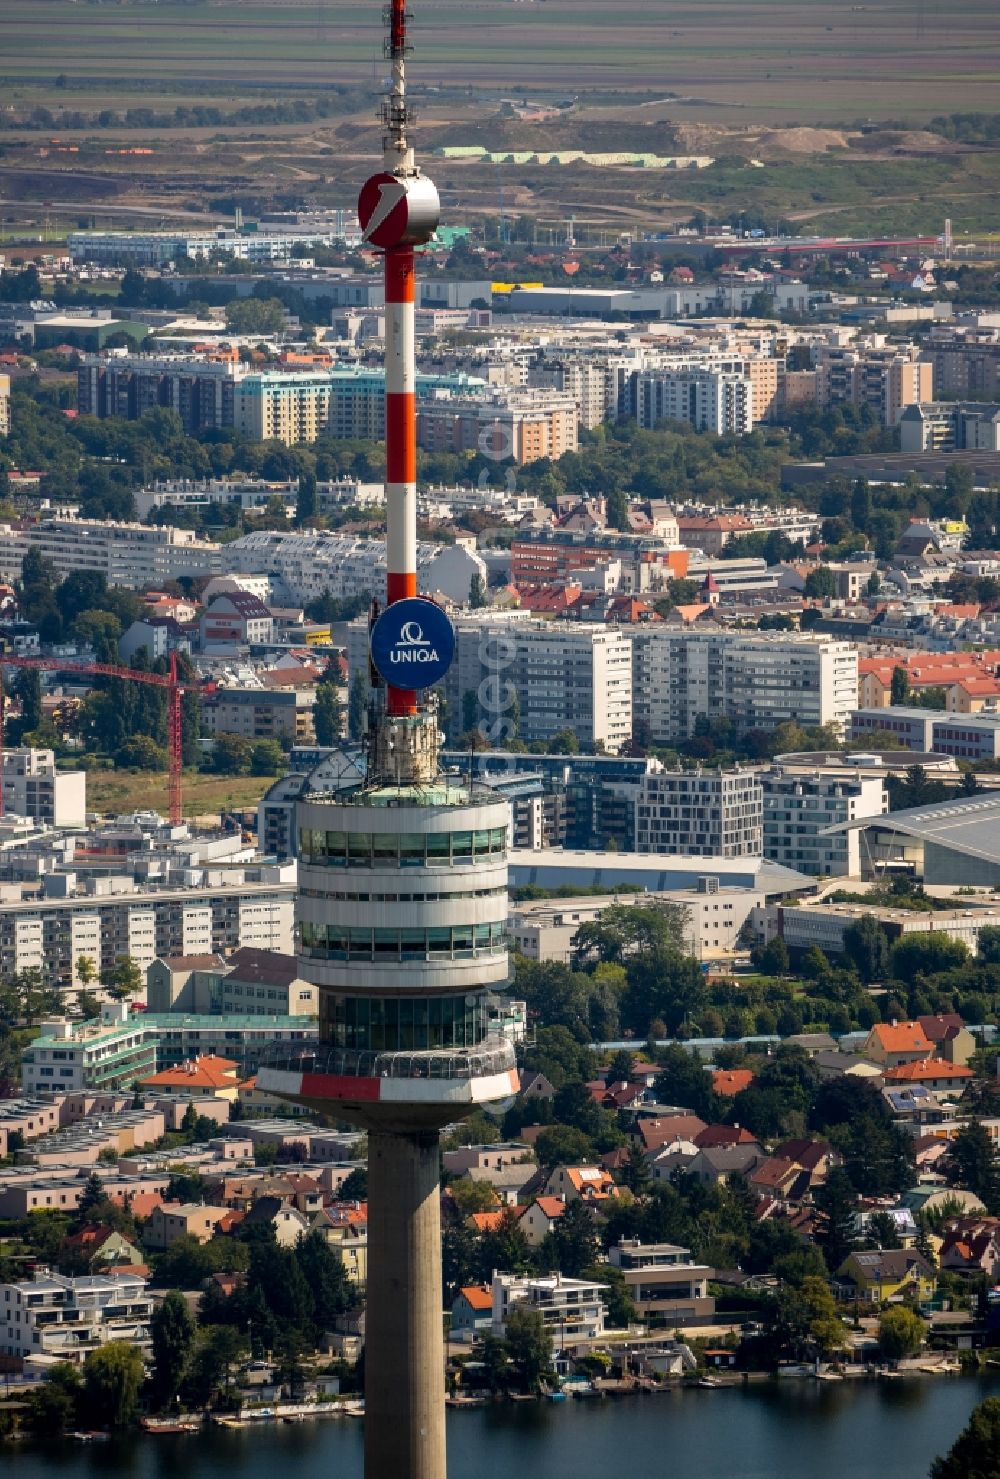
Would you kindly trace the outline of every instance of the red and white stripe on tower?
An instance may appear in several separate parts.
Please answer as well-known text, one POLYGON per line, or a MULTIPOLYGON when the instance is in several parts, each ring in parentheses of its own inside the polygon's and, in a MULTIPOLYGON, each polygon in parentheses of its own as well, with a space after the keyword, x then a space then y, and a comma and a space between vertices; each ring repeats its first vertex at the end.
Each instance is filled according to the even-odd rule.
MULTIPOLYGON (((436 187, 419 172, 408 136, 409 114, 405 94, 406 20, 405 0, 393 0, 386 10, 387 32, 384 48, 391 65, 391 88, 381 110, 384 124, 384 170, 365 181, 358 200, 358 215, 365 241, 383 251, 386 325, 385 376, 387 556, 387 604, 416 595, 416 432, 414 307, 415 303, 415 248, 429 242, 438 224, 440 208, 436 187)), ((389 686, 387 705, 390 714, 404 714, 416 711, 416 694, 389 686)))

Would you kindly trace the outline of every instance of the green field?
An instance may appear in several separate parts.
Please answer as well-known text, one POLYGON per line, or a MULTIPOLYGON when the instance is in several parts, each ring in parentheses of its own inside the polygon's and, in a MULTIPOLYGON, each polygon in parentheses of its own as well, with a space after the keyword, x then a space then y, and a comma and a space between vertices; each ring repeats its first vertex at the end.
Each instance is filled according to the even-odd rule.
MULTIPOLYGON (((414 20, 415 78, 425 85, 458 90, 470 84, 508 89, 674 93, 694 118, 737 118, 741 112, 777 122, 847 121, 862 117, 924 119, 939 111, 996 109, 1000 76, 1000 9, 995 0, 954 0, 945 8, 921 0, 878 0, 848 5, 821 0, 658 0, 609 6, 602 0, 479 0, 420 0, 414 20)), ((3 0, 0 72, 11 87, 27 82, 49 89, 60 74, 72 84, 63 97, 80 106, 76 85, 141 84, 149 98, 199 88, 206 101, 341 83, 364 89, 381 75, 381 5, 375 0, 306 0, 302 3, 172 3, 91 4, 52 0, 3 0)))
MULTIPOLYGON (((457 223, 497 214, 501 187, 507 212, 562 229, 570 214, 584 233, 671 227, 703 208, 720 221, 750 210, 819 230, 939 231, 949 215, 957 233, 995 226, 1000 150, 957 147, 921 130, 931 117, 951 112, 1000 111, 1000 2, 958 0, 946 11, 919 0, 876 0, 856 5, 813 0, 628 0, 614 8, 600 0, 417 0, 410 79, 418 101, 417 145, 438 183, 447 217, 457 223), (489 149, 627 151, 709 155, 721 162, 704 172, 464 163, 429 158, 438 144, 480 144, 489 149), (501 102, 522 97, 551 102, 573 97, 577 105, 544 122, 518 121, 501 102)), ((234 199, 251 215, 263 209, 350 205, 381 151, 375 105, 383 80, 381 0, 310 0, 95 3, 84 0, 0 0, 0 227, 28 242, 49 239, 81 224, 142 227, 230 215, 234 199), (235 118, 236 109, 298 100, 310 109, 296 122, 235 118), (170 127, 176 107, 217 107, 221 118, 170 127), (138 159, 117 152, 135 146, 152 151, 138 159)))
MULTIPOLYGON (((152 808, 166 816, 168 808, 167 777, 165 773, 117 771, 113 772, 93 772, 88 775, 87 799, 88 811, 100 813, 120 813, 152 808)), ((213 776, 185 770, 183 791, 184 815, 189 817, 217 814, 220 810, 237 809, 255 806, 271 782, 270 778, 213 776)))

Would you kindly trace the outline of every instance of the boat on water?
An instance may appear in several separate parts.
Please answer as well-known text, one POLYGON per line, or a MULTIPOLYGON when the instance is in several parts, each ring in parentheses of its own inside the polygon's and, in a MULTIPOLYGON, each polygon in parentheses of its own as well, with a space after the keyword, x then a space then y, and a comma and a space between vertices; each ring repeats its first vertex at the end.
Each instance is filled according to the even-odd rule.
POLYGON ((152 1434, 167 1434, 190 1433, 199 1431, 200 1423, 194 1420, 159 1420, 146 1418, 142 1420, 140 1425, 145 1432, 152 1434))
POLYGON ((702 1377, 695 1384, 700 1388, 716 1389, 722 1386, 722 1383, 717 1379, 709 1377, 702 1377))
POLYGON ((68 1436, 74 1441, 82 1443, 103 1442, 108 1441, 110 1436, 109 1432, 96 1430, 94 1431, 73 1431, 68 1436))
POLYGON ((567 1400, 567 1393, 561 1390, 554 1390, 546 1393, 547 1400, 556 1402, 567 1400))
POLYGON ((817 1380, 825 1382, 841 1382, 845 1379, 842 1374, 828 1371, 819 1371, 814 1374, 817 1380))

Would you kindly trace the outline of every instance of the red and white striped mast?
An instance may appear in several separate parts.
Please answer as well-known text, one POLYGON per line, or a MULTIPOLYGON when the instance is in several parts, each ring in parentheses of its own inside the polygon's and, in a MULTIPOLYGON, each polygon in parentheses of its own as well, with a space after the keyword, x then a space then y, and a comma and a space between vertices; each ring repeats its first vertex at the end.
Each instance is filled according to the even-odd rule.
MULTIPOLYGON (((419 172, 407 131, 411 119, 406 101, 405 74, 407 13, 404 0, 393 0, 384 9, 387 32, 383 50, 391 64, 391 86, 382 106, 384 169, 364 183, 359 197, 358 214, 365 241, 383 251, 386 319, 385 380, 387 558, 387 605, 416 596, 416 430, 414 309, 415 305, 415 248, 429 242, 439 221, 439 198, 434 184, 419 172)), ((388 685, 386 710, 391 717, 417 713, 417 692, 388 685)))

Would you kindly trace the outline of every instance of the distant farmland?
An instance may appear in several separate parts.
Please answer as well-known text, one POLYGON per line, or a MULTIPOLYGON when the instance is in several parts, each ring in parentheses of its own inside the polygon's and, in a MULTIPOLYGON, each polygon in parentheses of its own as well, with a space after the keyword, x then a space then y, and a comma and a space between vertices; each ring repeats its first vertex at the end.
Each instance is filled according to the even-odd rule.
MULTIPOLYGON (((507 90, 675 94, 678 110, 693 121, 755 120, 810 123, 893 117, 918 121, 948 111, 997 111, 1000 79, 1000 7, 995 0, 953 0, 946 8, 921 0, 870 0, 864 5, 811 0, 655 0, 608 5, 607 0, 477 0, 417 0, 415 22, 419 45, 416 79, 423 85, 453 89, 468 84, 507 90)), ((197 93, 206 102, 319 89, 329 83, 375 88, 382 71, 380 0, 275 0, 271 3, 99 4, 49 0, 3 0, 0 72, 14 101, 51 91, 58 76, 69 83, 52 94, 69 106, 88 107, 85 88, 113 97, 116 84, 143 90, 146 103, 197 93)))

